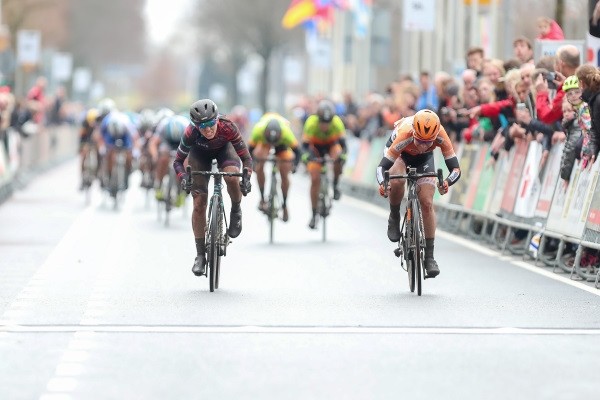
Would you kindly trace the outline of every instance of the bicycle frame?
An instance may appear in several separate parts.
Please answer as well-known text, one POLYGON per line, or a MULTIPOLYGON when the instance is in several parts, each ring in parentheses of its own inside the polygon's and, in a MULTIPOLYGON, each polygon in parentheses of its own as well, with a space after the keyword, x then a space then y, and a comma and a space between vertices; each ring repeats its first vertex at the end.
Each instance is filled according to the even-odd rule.
POLYGON ((213 192, 208 205, 208 214, 206 222, 205 240, 206 258, 209 269, 209 284, 211 293, 218 288, 219 284, 221 256, 226 256, 226 249, 230 242, 227 228, 228 228, 222 192, 223 186, 222 180, 224 176, 237 176, 242 177, 242 182, 247 182, 249 175, 248 169, 244 168, 242 173, 203 171, 192 171, 189 165, 186 169, 188 179, 191 183, 193 175, 213 176, 214 181, 213 188, 213 192))
POLYGON ((384 186, 387 196, 387 192, 390 179, 403 179, 407 180, 408 191, 405 212, 400 231, 401 235, 398 246, 394 251, 394 254, 401 259, 401 265, 404 270, 404 262, 406 262, 406 269, 409 279, 409 289, 414 292, 416 283, 417 293, 420 297, 422 293, 422 287, 421 276, 426 278, 424 267, 424 258, 425 240, 423 219, 417 192, 417 181, 422 178, 427 177, 437 177, 439 186, 442 184, 442 170, 438 169, 437 173, 428 173, 418 174, 415 168, 408 168, 407 174, 394 175, 390 175, 388 170, 384 174, 384 186))

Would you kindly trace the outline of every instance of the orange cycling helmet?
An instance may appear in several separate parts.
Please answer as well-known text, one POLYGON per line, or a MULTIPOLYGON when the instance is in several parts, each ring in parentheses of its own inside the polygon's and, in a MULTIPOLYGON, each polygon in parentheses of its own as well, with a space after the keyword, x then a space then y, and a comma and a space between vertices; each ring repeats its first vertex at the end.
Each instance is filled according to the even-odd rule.
POLYGON ((427 110, 421 110, 416 113, 413 118, 413 137, 419 140, 424 141, 431 141, 435 140, 438 135, 441 126, 440 121, 438 116, 435 112, 425 109, 427 110))

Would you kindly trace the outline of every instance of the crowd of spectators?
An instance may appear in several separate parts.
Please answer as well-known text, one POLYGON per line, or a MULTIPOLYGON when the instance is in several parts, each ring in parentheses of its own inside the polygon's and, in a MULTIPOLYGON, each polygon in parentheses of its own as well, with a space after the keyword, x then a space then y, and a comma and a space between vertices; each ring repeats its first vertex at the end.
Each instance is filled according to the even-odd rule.
MULTIPOLYGON (((515 143, 537 141, 543 146, 543 154, 540 167, 543 167, 551 147, 559 142, 566 142, 562 155, 560 176, 565 182, 569 180, 575 161, 582 158, 584 167, 590 166, 597 156, 600 143, 600 71, 595 66, 588 64, 581 65, 582 56, 578 47, 566 44, 559 46, 555 55, 534 60, 533 40, 521 35, 513 41, 513 57, 506 60, 487 57, 482 47, 469 48, 465 56, 466 68, 458 78, 442 71, 432 73, 423 70, 417 79, 405 74, 387 86, 385 93, 368 93, 360 103, 347 93, 338 101, 338 111, 345 122, 348 134, 367 140, 389 135, 395 121, 423 109, 435 110, 454 144, 482 142, 489 143, 492 156, 496 159, 501 152, 510 150, 515 143)), ((538 34, 536 39, 553 40, 565 40, 562 29, 555 21, 541 16, 537 21, 538 34)), ((304 98, 295 114, 310 114, 321 97, 304 98)), ((594 252, 587 252, 582 263, 599 261, 594 252)), ((594 11, 600 21, 600 5, 594 11)))

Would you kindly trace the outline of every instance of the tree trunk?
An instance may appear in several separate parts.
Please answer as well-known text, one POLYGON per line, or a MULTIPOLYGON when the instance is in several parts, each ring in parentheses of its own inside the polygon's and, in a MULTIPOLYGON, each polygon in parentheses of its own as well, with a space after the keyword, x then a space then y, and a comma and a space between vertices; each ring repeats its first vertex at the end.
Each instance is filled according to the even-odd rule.
POLYGON ((555 20, 562 29, 563 26, 563 22, 565 3, 564 5, 564 0, 556 0, 556 5, 555 20))
POLYGON ((262 73, 262 77, 261 81, 259 95, 260 93, 260 99, 259 97, 261 107, 263 112, 267 112, 268 83, 268 81, 270 74, 270 58, 271 52, 269 48, 269 51, 262 55, 264 60, 264 65, 262 73))

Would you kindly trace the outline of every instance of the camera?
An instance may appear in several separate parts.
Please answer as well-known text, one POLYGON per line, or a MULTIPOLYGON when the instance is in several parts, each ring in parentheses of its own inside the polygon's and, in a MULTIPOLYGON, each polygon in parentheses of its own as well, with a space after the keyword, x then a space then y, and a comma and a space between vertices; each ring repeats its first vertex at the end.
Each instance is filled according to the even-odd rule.
POLYGON ((544 78, 546 79, 547 83, 549 89, 557 89, 557 87, 554 81, 556 78, 556 74, 553 72, 549 72, 544 74, 544 78))

